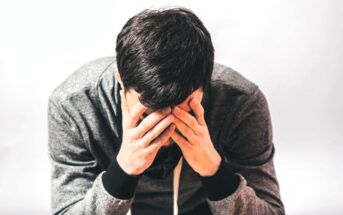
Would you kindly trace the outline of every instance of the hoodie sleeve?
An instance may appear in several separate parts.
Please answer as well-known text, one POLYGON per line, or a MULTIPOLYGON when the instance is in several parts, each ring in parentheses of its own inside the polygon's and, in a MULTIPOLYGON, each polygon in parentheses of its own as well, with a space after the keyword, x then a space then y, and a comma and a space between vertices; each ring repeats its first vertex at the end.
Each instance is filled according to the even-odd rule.
POLYGON ((208 202, 214 215, 235 214, 258 214, 273 215, 277 214, 281 215, 285 214, 284 206, 281 200, 278 181, 274 167, 273 160, 275 149, 272 139, 272 126, 267 102, 261 90, 258 87, 257 90, 241 103, 241 107, 235 115, 235 119, 226 131, 223 147, 224 155, 229 161, 225 166, 223 161, 221 166, 214 176, 206 179, 205 188, 209 189, 222 186, 223 190, 227 190, 227 195, 218 199, 218 195, 208 195, 208 202), (239 176, 238 186, 232 185, 237 183, 235 177, 233 177, 232 172, 239 176))
MULTIPOLYGON (((128 198, 117 198, 112 195, 117 191, 113 188, 110 193, 103 184, 103 175, 108 171, 100 171, 97 163, 86 148, 81 134, 76 124, 61 103, 54 101, 49 97, 48 108, 48 145, 49 157, 51 164, 51 202, 52 214, 109 214, 127 214, 134 198, 134 193, 123 195, 128 198)), ((111 165, 112 170, 111 177, 104 177, 105 178, 113 178, 113 172, 115 168, 111 165)))

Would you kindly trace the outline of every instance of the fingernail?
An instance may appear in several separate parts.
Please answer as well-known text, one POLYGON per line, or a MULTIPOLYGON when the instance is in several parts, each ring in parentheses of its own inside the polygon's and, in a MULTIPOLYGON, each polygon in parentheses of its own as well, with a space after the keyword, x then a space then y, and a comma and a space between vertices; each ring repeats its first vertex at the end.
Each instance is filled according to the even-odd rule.
POLYGON ((167 108, 164 108, 162 112, 165 114, 169 113, 170 111, 170 107, 165 107, 167 108))
POLYGON ((170 122, 174 121, 174 116, 172 115, 170 115, 168 119, 169 123, 170 122))
POLYGON ((179 114, 180 112, 179 108, 178 107, 174 107, 174 112, 175 114, 179 114))

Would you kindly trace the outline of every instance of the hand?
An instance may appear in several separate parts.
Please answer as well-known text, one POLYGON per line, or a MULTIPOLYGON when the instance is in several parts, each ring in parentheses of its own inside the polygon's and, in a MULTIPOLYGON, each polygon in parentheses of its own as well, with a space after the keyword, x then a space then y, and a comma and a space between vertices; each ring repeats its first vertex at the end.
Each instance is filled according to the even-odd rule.
POLYGON ((204 110, 202 106, 199 102, 194 99, 191 99, 190 106, 194 113, 196 117, 193 116, 189 113, 180 108, 176 107, 173 108, 172 113, 176 116, 173 123, 176 125, 177 131, 180 131, 182 135, 176 132, 173 133, 171 137, 178 145, 181 149, 184 157, 188 163, 199 175, 204 176, 211 176, 215 174, 219 167, 222 158, 221 157, 214 147, 212 142, 210 136, 204 117, 204 110))
POLYGON ((125 97, 120 89, 122 114, 123 136, 121 147, 116 158, 119 165, 125 172, 131 175, 139 175, 152 164, 160 147, 164 145, 169 139, 171 135, 174 131, 176 126, 172 124, 175 117, 171 114, 171 107, 164 108, 166 109, 156 111, 150 114, 137 125, 142 114, 148 109, 139 102, 129 111, 125 97))

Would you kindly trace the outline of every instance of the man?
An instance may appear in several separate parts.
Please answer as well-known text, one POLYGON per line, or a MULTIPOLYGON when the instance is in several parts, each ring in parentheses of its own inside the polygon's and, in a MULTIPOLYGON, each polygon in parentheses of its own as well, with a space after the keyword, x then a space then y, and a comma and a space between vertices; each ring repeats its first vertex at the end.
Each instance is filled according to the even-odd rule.
POLYGON ((214 62, 214 50, 209 33, 195 14, 184 8, 170 8, 163 10, 145 10, 128 20, 117 37, 116 56, 97 59, 86 64, 72 74, 50 94, 48 109, 49 137, 49 154, 52 165, 51 188, 53 214, 142 214, 285 214, 273 163, 275 149, 272 139, 271 121, 266 99, 258 86, 230 68, 214 62))

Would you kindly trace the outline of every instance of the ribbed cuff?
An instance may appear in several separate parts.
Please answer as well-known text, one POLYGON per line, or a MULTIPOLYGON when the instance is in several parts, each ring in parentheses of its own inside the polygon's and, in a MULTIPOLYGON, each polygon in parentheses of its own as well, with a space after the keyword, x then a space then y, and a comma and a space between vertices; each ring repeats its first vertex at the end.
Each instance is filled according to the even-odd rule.
POLYGON ((212 201, 217 201, 225 198, 235 192, 238 187, 240 182, 240 178, 239 175, 235 174, 231 168, 225 163, 224 159, 223 158, 218 169, 216 173, 212 176, 202 176, 197 173, 208 194, 208 198, 212 201))
POLYGON ((137 176, 127 174, 119 165, 116 159, 116 158, 112 160, 112 161, 108 167, 106 172, 102 175, 102 180, 105 190, 110 194, 116 198, 121 199, 129 199, 133 197, 139 179, 141 175, 137 176))

